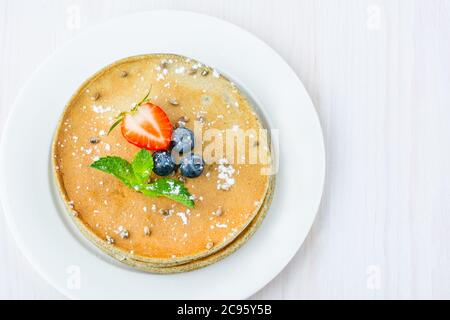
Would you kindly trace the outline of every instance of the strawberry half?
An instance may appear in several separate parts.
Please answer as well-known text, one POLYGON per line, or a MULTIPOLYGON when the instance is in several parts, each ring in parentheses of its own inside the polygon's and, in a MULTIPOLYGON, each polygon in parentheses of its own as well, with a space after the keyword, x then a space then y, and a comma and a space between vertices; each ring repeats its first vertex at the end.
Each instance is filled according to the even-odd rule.
POLYGON ((168 149, 170 145, 173 128, 167 115, 160 107, 148 102, 149 91, 146 97, 128 112, 122 112, 116 119, 117 121, 110 127, 108 134, 119 124, 122 123, 121 130, 122 134, 127 141, 140 148, 153 151, 166 150, 168 149))
POLYGON ((161 108, 151 103, 147 102, 138 107, 136 110, 125 114, 122 123, 121 128, 122 134, 127 141, 140 148, 157 151, 160 150, 167 150, 170 145, 173 128, 167 115, 161 108))

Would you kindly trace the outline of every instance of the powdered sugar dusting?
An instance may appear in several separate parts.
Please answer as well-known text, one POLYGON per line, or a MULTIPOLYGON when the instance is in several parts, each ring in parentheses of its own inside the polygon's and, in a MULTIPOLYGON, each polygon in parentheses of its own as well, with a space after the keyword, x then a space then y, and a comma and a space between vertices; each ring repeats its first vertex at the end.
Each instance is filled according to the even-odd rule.
POLYGON ((178 212, 177 215, 178 216, 181 218, 182 222, 184 225, 188 224, 188 220, 186 214, 183 212, 178 212))
POLYGON ((230 164, 229 163, 227 159, 223 159, 219 160, 218 172, 217 189, 220 190, 228 190, 235 184, 235 180, 233 177, 235 171, 234 167, 230 164))
POLYGON ((96 113, 100 114, 108 112, 111 112, 112 110, 112 108, 110 107, 106 107, 99 105, 94 104, 92 107, 92 110, 96 113))
POLYGON ((185 73, 185 67, 183 66, 176 68, 175 71, 176 74, 181 74, 185 73))

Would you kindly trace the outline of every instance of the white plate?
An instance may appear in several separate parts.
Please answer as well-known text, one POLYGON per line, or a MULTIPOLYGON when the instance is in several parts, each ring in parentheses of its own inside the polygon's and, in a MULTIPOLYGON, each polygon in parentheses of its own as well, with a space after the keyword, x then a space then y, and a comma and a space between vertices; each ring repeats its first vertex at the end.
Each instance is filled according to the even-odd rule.
POLYGON ((325 172, 325 159, 322 132, 315 110, 301 82, 280 56, 264 43, 249 33, 231 24, 212 17, 187 12, 167 11, 155 11, 126 16, 108 22, 84 33, 55 53, 35 72, 22 91, 6 124, 0 151, 0 195, 8 223, 21 249, 32 264, 45 279, 70 298, 185 299, 236 299, 247 298, 267 284, 284 268, 300 247, 310 228, 318 208, 322 192, 325 172), (133 55, 158 52, 175 53, 195 58, 223 71, 244 86, 262 106, 272 128, 280 129, 280 168, 277 179, 277 186, 272 206, 260 229, 242 248, 222 261, 197 271, 172 275, 155 275, 136 271, 113 262, 84 240, 66 218, 67 214, 59 206, 50 171, 50 149, 53 133, 65 104, 81 83, 96 71, 116 60, 133 55))

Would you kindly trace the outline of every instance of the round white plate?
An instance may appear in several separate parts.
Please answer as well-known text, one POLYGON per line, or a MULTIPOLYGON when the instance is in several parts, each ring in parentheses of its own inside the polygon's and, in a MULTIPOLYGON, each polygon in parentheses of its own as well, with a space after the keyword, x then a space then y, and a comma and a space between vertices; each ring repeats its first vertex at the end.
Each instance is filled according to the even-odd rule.
POLYGON ((218 19, 193 13, 173 11, 155 11, 131 15, 112 20, 85 32, 56 52, 35 72, 22 91, 8 120, 4 132, 0 152, 0 194, 7 221, 21 249, 32 264, 45 279, 70 298, 181 299, 239 299, 249 297, 268 283, 284 268, 300 247, 310 228, 321 200, 325 171, 325 158, 322 132, 315 109, 302 84, 293 71, 274 50, 252 35, 236 26, 218 19), (280 164, 275 195, 269 213, 259 230, 241 249, 220 262, 193 272, 171 275, 156 275, 140 272, 123 266, 106 257, 81 237, 58 202, 50 170, 50 149, 55 127, 66 103, 81 83, 98 70, 116 60, 133 55, 159 52, 179 54, 195 58, 222 71, 242 85, 258 101, 272 128, 279 129, 279 148, 280 164))

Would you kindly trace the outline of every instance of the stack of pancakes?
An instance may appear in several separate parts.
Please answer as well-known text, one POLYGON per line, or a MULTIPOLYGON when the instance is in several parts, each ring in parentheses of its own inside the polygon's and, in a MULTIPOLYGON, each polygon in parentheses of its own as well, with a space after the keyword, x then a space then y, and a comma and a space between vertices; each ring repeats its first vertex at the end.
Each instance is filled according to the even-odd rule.
MULTIPOLYGON (((201 123, 203 132, 213 129, 226 135, 227 130, 259 130, 264 129, 260 119, 246 97, 232 82, 215 70, 192 59, 172 54, 151 54, 124 59, 104 68, 85 82, 70 100, 62 116, 55 136, 52 155, 56 179, 61 195, 81 232, 94 244, 112 257, 141 270, 158 273, 169 273, 187 271, 206 266, 225 257, 240 247, 256 230, 261 223, 269 207, 274 187, 274 176, 263 173, 269 163, 249 163, 228 158, 225 151, 222 159, 210 162, 206 159, 207 165, 202 175, 193 179, 186 179, 176 172, 171 178, 182 180, 195 200, 195 208, 190 209, 167 198, 148 197, 129 188, 114 177, 88 167, 98 158, 108 156, 119 156, 130 161, 139 149, 126 141, 118 129, 106 134, 119 112, 128 111, 150 91, 150 101, 164 110, 174 126, 181 125, 194 131, 194 123, 201 123)), ((203 140, 197 147, 204 151, 212 141, 196 135, 196 142, 203 140)), ((268 158, 272 157, 270 147, 263 150, 268 158)), ((262 146, 259 142, 245 148, 262 146)), ((152 173, 152 179, 159 179, 156 175, 152 173)))

